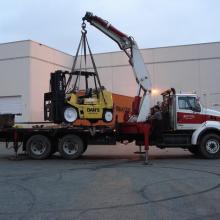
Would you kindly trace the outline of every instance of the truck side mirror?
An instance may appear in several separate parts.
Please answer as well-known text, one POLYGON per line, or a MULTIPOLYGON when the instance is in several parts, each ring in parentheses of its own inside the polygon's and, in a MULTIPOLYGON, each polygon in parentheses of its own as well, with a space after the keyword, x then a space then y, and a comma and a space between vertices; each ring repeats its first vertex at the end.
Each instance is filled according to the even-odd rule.
POLYGON ((201 112, 201 106, 199 105, 194 106, 196 107, 191 107, 191 110, 195 112, 201 112))

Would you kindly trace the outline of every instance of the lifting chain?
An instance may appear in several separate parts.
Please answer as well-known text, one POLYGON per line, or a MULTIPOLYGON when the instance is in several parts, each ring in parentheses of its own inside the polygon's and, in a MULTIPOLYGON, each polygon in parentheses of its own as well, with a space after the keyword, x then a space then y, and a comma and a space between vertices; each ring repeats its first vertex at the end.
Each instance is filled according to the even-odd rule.
MULTIPOLYGON (((95 74, 94 75, 94 80, 96 91, 97 89, 97 82, 100 89, 103 99, 106 105, 106 101, 104 96, 103 91, 99 77, 97 69, 92 52, 91 51, 87 38, 86 33, 87 35, 86 24, 84 20, 83 21, 81 27, 82 28, 81 32, 82 34, 78 47, 74 60, 72 68, 72 72, 74 72, 80 49, 81 49, 81 53, 82 51, 80 58, 80 73, 76 78, 73 89, 70 90, 75 91, 77 87, 77 84, 80 85, 81 69, 82 69, 81 64, 82 59, 84 58, 85 66, 85 70, 86 72, 87 56, 87 49, 88 47, 89 54, 95 74)), ((67 85, 69 85, 71 81, 72 77, 72 75, 68 78, 67 85)), ((86 89, 88 86, 88 82, 86 82, 86 89)), ((97 95, 98 97, 98 92, 97 95)))

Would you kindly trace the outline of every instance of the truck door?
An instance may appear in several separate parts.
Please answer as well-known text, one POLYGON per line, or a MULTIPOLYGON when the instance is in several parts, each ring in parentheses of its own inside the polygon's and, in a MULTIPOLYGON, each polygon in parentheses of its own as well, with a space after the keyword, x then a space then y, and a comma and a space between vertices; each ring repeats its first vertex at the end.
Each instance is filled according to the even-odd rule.
POLYGON ((176 122, 177 124, 177 130, 194 130, 198 128, 200 124, 206 121, 206 115, 204 114, 202 114, 202 109, 200 104, 198 100, 198 97, 194 96, 177 96, 178 99, 176 103, 177 117, 176 116, 177 120, 176 122))

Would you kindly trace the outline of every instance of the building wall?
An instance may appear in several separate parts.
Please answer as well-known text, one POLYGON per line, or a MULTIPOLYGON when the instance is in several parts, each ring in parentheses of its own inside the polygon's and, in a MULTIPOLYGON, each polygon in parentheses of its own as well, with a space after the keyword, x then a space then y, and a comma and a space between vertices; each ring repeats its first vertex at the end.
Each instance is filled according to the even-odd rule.
POLYGON ((29 41, 19 41, 21 42, 8 43, 4 44, 0 44, 0 97, 8 97, 21 96, 22 108, 22 116, 16 116, 16 121, 25 121, 29 119, 29 78, 30 74, 29 67, 29 41))
MULTIPOLYGON (((168 88, 173 87, 178 91, 187 92, 196 91, 205 105, 214 109, 220 110, 220 90, 219 86, 220 76, 219 72, 220 66, 220 42, 214 43, 170 47, 146 49, 141 50, 143 55, 145 64, 149 71, 151 76, 154 91, 156 91, 152 97, 152 105, 156 103, 160 98, 159 94, 168 88)), ((49 81, 50 73, 58 69, 70 70, 73 62, 73 57, 70 55, 35 42, 31 41, 23 41, 5 44, 0 44, 0 77, 1 75, 0 97, 5 96, 22 95, 23 115, 19 120, 26 121, 43 121, 43 94, 49 91, 49 81)), ((132 69, 129 64, 127 56, 122 52, 114 52, 110 53, 95 54, 94 56, 102 84, 108 89, 115 93, 130 96, 136 96, 137 85, 134 78, 132 69)), ((91 68, 91 61, 87 60, 87 69, 91 68)))
MULTIPOLYGON (((152 84, 154 90, 158 93, 152 96, 152 104, 155 104, 160 98, 160 93, 165 90, 171 87, 175 87, 177 92, 195 92, 200 96, 201 100, 205 106, 218 110, 220 110, 220 90, 219 86, 220 76, 219 72, 220 68, 220 42, 212 43, 192 45, 147 49, 143 49, 142 52, 145 64, 149 71, 151 76, 152 84)), ((127 58, 123 52, 118 52, 114 53, 100 54, 94 56, 101 76, 108 73, 113 75, 108 76, 108 84, 110 89, 121 94, 132 96, 136 95, 136 85, 131 67, 129 66, 127 58)))
POLYGON ((44 108, 43 104, 44 98, 44 93, 49 91, 49 85, 50 73, 58 69, 63 70, 70 70, 73 61, 73 57, 69 55, 59 51, 53 49, 41 44, 35 42, 31 42, 30 47, 30 98, 29 104, 30 102, 30 110, 31 114, 28 120, 34 122, 39 121, 43 121, 43 115, 44 108))

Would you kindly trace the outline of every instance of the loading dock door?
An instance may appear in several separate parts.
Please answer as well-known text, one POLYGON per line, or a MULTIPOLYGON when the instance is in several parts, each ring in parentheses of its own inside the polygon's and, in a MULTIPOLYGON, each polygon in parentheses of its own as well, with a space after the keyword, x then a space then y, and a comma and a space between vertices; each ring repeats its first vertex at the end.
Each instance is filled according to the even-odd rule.
POLYGON ((21 114, 22 114, 22 101, 21 96, 0 96, 0 114, 8 113, 21 114))

